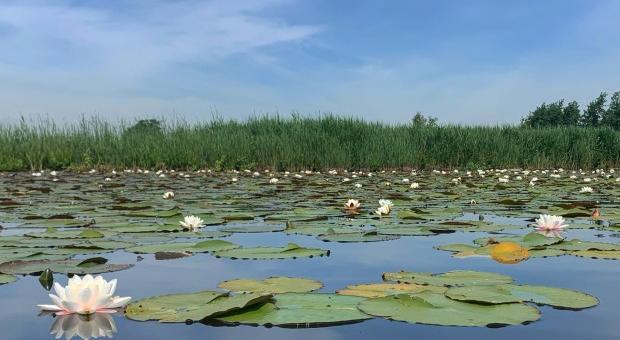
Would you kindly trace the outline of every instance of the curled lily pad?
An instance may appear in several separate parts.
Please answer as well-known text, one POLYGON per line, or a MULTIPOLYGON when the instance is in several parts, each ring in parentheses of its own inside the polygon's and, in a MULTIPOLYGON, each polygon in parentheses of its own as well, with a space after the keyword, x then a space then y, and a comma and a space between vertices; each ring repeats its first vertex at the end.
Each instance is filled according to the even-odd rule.
POLYGON ((270 277, 263 280, 240 279, 225 281, 221 282, 218 287, 232 292, 249 293, 302 293, 314 291, 322 288, 323 284, 319 281, 301 278, 281 277, 270 277))
POLYGON ((207 304, 221 296, 225 296, 226 293, 211 291, 200 291, 202 292, 175 294, 165 295, 146 298, 133 302, 126 306, 125 311, 125 315, 130 319, 139 321, 156 320, 160 320, 175 314, 181 311, 187 311, 186 306, 192 306, 194 309, 207 304))
POLYGON ((223 232, 234 233, 256 233, 275 232, 279 232, 285 230, 285 226, 281 225, 271 224, 250 224, 248 225, 233 225, 220 227, 219 230, 223 232))
POLYGON ((480 303, 497 304, 519 302, 533 302, 537 304, 548 305, 561 308, 572 309, 582 309, 592 307, 597 305, 598 301, 595 297, 581 292, 559 288, 540 286, 523 285, 507 284, 508 285, 488 286, 477 286, 455 287, 449 289, 445 294, 449 298, 460 301, 480 303))
POLYGON ((383 279, 387 281, 392 281, 405 282, 428 285, 441 286, 448 286, 489 285, 493 285, 510 283, 514 280, 509 276, 493 273, 474 271, 463 270, 459 271, 452 271, 436 274, 421 272, 389 272, 383 274, 383 279))
POLYGON ((385 297, 391 295, 421 293, 419 292, 430 291, 436 293, 444 293, 448 288, 441 286, 422 285, 406 283, 377 283, 373 284, 363 284, 347 286, 345 289, 339 290, 335 293, 342 295, 348 295, 369 298, 385 297))
POLYGON ((367 314, 399 321, 414 323, 453 326, 477 326, 481 327, 488 326, 515 325, 535 321, 540 318, 540 313, 537 308, 523 304, 518 303, 494 305, 485 305, 456 301, 448 298, 442 294, 424 292, 414 295, 403 294, 371 299, 360 302, 359 309, 367 314))
POLYGON ((222 257, 234 259, 262 259, 266 260, 273 259, 283 259, 322 256, 329 256, 329 250, 325 250, 317 248, 308 248, 302 247, 294 243, 290 243, 284 247, 265 247, 243 248, 239 248, 215 252, 214 254, 218 257, 222 257))
POLYGON ((218 317, 216 319, 224 323, 257 325, 270 325, 301 328, 302 327, 325 326, 363 321, 371 317, 361 312, 357 307, 358 303, 365 299, 359 297, 330 294, 308 293, 287 293, 274 295, 274 302, 270 302, 260 305, 256 305, 241 311, 218 317))

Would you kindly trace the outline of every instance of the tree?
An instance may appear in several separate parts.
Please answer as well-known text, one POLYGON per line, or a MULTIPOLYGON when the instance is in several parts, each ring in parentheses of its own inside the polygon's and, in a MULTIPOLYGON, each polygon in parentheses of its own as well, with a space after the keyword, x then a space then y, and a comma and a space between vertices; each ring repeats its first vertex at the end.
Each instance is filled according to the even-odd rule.
POLYGON ((580 115, 580 111, 579 104, 575 101, 571 101, 573 102, 568 103, 566 107, 563 108, 562 121, 562 125, 571 126, 577 126, 579 123, 580 115))
POLYGON ((600 125, 602 119, 605 112, 605 106, 606 102, 607 94, 606 92, 602 92, 596 99, 589 103, 586 109, 583 113, 581 117, 581 125, 595 127, 600 125))
POLYGON ((620 129, 620 91, 614 93, 611 97, 609 105, 607 109, 604 113, 602 121, 602 124, 616 129, 620 129))
POLYGON ((439 120, 435 117, 428 116, 424 116, 421 112, 417 112, 411 121, 414 126, 437 126, 437 120, 439 120))
POLYGON ((544 103, 539 106, 533 111, 530 112, 527 117, 522 119, 522 125, 529 127, 543 127, 563 125, 565 120, 565 115, 564 100, 560 100, 553 103, 548 104, 544 103))

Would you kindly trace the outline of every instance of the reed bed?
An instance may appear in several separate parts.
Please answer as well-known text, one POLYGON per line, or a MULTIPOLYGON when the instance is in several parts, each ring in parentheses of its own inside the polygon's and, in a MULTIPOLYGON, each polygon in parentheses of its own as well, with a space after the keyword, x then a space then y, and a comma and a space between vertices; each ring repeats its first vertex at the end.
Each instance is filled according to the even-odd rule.
POLYGON ((74 124, 60 126, 49 120, 0 126, 0 171, 12 171, 50 169, 83 169, 99 167, 113 168, 188 169, 209 168, 217 170, 235 169, 312 170, 340 169, 369 170, 414 168, 418 169, 538 168, 594 169, 592 168, 620 166, 620 132, 607 128, 561 127, 545 128, 525 128, 514 126, 459 126, 455 125, 425 126, 410 124, 393 125, 352 118, 335 116, 282 118, 277 116, 262 116, 241 121, 217 119, 194 124, 181 121, 165 122, 159 127, 142 128, 132 124, 117 123, 113 124, 100 119, 84 119, 74 124))

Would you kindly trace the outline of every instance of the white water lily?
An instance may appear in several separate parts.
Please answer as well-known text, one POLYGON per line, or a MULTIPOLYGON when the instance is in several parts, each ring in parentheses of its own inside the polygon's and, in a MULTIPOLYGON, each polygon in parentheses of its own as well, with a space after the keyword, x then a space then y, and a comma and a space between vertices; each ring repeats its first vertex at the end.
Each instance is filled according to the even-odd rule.
POLYGON ((113 296, 116 289, 117 281, 116 279, 109 281, 104 280, 102 276, 94 277, 90 275, 86 275, 82 278, 76 275, 68 280, 67 286, 63 287, 57 282, 54 283, 54 289, 56 294, 48 294, 54 304, 52 305, 38 305, 39 309, 56 313, 57 315, 80 314, 107 313, 111 313, 116 312, 116 309, 122 307, 128 303, 132 298, 126 297, 113 296))
POLYGON ((592 187, 587 186, 580 188, 580 193, 592 193, 594 191, 592 187))
POLYGON ((411 182, 410 188, 413 189, 418 189, 420 187, 419 184, 420 183, 414 182, 412 184, 411 182))
POLYGON ((275 178, 271 178, 269 181, 270 184, 277 184, 279 181, 279 179, 275 178))
POLYGON ((401 182, 405 183, 409 183, 410 180, 407 178, 405 178, 401 180, 403 181, 401 182))
POLYGON ((233 182, 237 182, 238 180, 238 178, 234 177, 230 180, 233 182))
POLYGON ((389 215, 389 214, 391 211, 390 207, 386 205, 382 205, 375 211, 375 215, 376 214, 379 216, 389 215))
POLYGON ((379 201, 379 205, 382 206, 386 206, 391 209, 393 205, 392 201, 390 200, 384 199, 380 199, 379 201))
POLYGON ((163 199, 173 199, 175 196, 174 192, 170 191, 166 192, 162 195, 163 199))
POLYGON ((358 200, 354 199, 349 199, 345 204, 345 208, 349 210, 355 210, 359 208, 360 206, 360 204, 358 200))
POLYGON ((362 184, 358 183, 357 182, 354 186, 357 188, 361 188, 362 186, 362 184))
POLYGON ((541 234, 548 237, 561 237, 561 232, 563 232, 568 225, 566 224, 564 219, 562 216, 548 215, 542 214, 544 215, 540 215, 538 219, 536 219, 536 231, 541 234))
POLYGON ((504 177, 500 178, 497 180, 501 183, 508 183, 509 181, 509 179, 507 178, 502 178, 504 177))
POLYGON ((197 231, 203 226, 204 222, 201 218, 194 216, 186 216, 183 221, 178 222, 186 229, 196 232, 197 231))
POLYGON ((56 317, 50 329, 50 334, 55 335, 55 339, 60 339, 64 336, 67 339, 72 339, 75 337, 79 337, 85 340, 89 339, 104 338, 112 338, 117 331, 116 325, 113 319, 109 314, 101 313, 97 313, 92 315, 78 315, 80 314, 65 315, 56 317))

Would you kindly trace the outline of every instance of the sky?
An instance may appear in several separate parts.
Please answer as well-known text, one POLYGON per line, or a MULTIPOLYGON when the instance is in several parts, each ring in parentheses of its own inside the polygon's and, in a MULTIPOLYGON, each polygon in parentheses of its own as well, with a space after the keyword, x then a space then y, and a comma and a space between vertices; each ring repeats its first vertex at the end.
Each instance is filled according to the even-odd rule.
POLYGON ((228 0, 224 1, 174 0, 0 0, 0 122, 48 117, 67 122, 94 115, 115 121, 151 117, 200 121, 216 116, 238 119, 264 114, 289 115, 294 112, 304 115, 336 114, 392 123, 408 121, 417 111, 437 117, 441 123, 478 124, 518 123, 521 117, 541 103, 562 99, 575 100, 585 105, 602 91, 620 91, 620 0, 473 0, 469 1, 449 0, 425 1, 403 0, 228 0))

